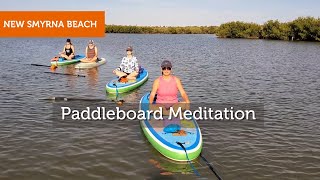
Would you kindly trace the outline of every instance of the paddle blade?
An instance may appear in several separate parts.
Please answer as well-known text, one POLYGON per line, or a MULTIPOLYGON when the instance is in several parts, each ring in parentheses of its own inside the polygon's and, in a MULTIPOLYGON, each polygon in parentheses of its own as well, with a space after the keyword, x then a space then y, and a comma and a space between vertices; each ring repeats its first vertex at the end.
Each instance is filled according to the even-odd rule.
POLYGON ((55 70, 56 70, 58 66, 54 65, 51 65, 50 68, 51 72, 55 72, 55 70))

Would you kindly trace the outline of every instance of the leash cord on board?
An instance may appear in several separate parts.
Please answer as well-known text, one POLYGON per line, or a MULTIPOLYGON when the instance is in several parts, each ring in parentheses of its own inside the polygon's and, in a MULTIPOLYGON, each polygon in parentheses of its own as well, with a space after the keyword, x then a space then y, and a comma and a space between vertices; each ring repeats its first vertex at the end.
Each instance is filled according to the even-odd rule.
POLYGON ((200 174, 199 173, 195 168, 189 158, 187 152, 185 148, 181 142, 176 142, 178 145, 182 147, 185 152, 186 156, 187 159, 189 164, 193 170, 196 176, 200 177, 200 174))

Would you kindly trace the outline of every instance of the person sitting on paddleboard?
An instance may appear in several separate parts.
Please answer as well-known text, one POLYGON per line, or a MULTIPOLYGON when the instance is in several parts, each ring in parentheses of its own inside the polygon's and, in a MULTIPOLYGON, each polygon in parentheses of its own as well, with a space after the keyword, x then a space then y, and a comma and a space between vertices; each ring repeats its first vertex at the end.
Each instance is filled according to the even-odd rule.
POLYGON ((59 53, 60 55, 60 57, 65 58, 63 59, 69 60, 73 59, 75 56, 75 50, 73 45, 72 44, 70 39, 67 39, 66 42, 65 47, 64 45, 63 51, 59 53))
POLYGON ((86 48, 86 58, 82 59, 81 62, 88 63, 96 62, 98 59, 98 50, 96 46, 95 45, 93 40, 89 40, 88 45, 86 48))
POLYGON ((184 89, 180 79, 172 74, 172 65, 170 61, 165 60, 161 63, 161 67, 162 75, 154 81, 151 93, 150 92, 149 103, 153 104, 156 95, 157 95, 156 100, 156 107, 150 108, 152 109, 156 108, 163 107, 164 113, 169 107, 173 106, 175 110, 179 107, 181 107, 184 109, 188 108, 186 106, 182 107, 182 105, 188 105, 190 102, 187 94, 184 89), (178 91, 179 91, 184 101, 179 103, 178 102, 178 91))
POLYGON ((117 75, 119 77, 125 77, 129 80, 133 80, 136 79, 137 75, 139 74, 139 70, 137 58, 134 56, 133 55, 133 48, 130 46, 126 48, 127 56, 125 57, 123 57, 122 61, 119 67, 112 72, 117 75))

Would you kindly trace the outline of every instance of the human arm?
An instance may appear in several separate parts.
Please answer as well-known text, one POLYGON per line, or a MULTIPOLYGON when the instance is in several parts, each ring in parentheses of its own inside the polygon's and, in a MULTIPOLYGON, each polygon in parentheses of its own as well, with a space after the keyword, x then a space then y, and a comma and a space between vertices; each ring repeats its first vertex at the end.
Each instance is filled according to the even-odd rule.
POLYGON ((184 89, 180 79, 177 77, 176 78, 177 87, 181 95, 181 96, 183 99, 185 103, 190 103, 188 96, 184 89))
POLYGON ((94 59, 98 58, 98 49, 95 45, 95 56, 92 58, 94 59))
POLYGON ((125 62, 125 57, 124 57, 121 62, 121 63, 118 68, 117 68, 113 71, 117 71, 115 70, 119 71, 123 70, 125 68, 125 64, 124 60, 125 62))
POLYGON ((86 58, 88 58, 88 48, 87 46, 85 52, 86 58))
POLYGON ((71 45, 72 53, 73 51, 72 55, 75 55, 75 49, 73 45, 71 45))
POLYGON ((190 101, 184 89, 180 79, 177 77, 175 78, 176 80, 177 87, 184 101, 179 103, 175 104, 173 107, 175 111, 179 109, 179 108, 183 108, 181 109, 184 110, 190 109, 190 101))
POLYGON ((135 57, 134 69, 138 74, 139 72, 139 64, 137 59, 135 57))
POLYGON ((153 85, 152 90, 149 97, 149 103, 152 104, 154 100, 155 96, 159 86, 159 78, 158 78, 154 81, 153 85))

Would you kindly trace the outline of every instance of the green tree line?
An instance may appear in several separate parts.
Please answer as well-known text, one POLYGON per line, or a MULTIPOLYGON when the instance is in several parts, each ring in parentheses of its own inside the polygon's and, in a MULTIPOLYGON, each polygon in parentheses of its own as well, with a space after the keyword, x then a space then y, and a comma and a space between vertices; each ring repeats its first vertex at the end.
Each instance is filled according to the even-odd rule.
POLYGON ((160 26, 134 26, 114 25, 106 25, 105 30, 106 33, 126 33, 147 34, 214 34, 217 27, 213 26, 194 26, 180 27, 160 26))
POLYGON ((290 22, 283 23, 276 20, 272 20, 268 21, 262 25, 254 23, 250 23, 237 21, 225 23, 218 26, 193 26, 181 27, 159 26, 134 26, 112 25, 106 25, 105 29, 106 33, 127 33, 150 34, 215 34, 219 37, 224 38, 258 38, 262 39, 285 40, 290 40, 313 41, 320 41, 320 18, 308 17, 300 17, 290 22))
POLYGON ((221 25, 217 28, 215 33, 218 37, 225 38, 258 38, 262 39, 285 40, 289 40, 312 41, 320 41, 320 18, 308 17, 300 17, 290 22, 282 23, 277 20, 271 20, 267 22, 262 25, 259 25, 254 23, 238 22, 240 21, 226 23, 221 25))

